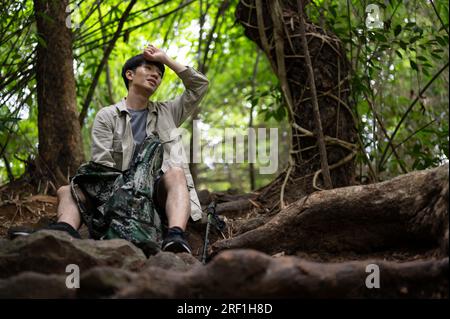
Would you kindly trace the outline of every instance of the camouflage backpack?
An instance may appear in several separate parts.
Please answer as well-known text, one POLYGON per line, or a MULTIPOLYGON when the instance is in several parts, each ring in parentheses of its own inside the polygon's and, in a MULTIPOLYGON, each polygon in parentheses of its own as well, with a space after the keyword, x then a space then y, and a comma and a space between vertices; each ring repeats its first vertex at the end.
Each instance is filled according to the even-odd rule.
POLYGON ((150 252, 158 251, 162 240, 163 225, 160 214, 153 200, 154 182, 160 172, 163 154, 162 144, 156 136, 150 136, 143 142, 138 155, 128 170, 123 171, 93 162, 82 164, 71 181, 71 191, 78 205, 83 221, 88 227, 91 238, 98 239, 104 239, 123 238, 150 252))

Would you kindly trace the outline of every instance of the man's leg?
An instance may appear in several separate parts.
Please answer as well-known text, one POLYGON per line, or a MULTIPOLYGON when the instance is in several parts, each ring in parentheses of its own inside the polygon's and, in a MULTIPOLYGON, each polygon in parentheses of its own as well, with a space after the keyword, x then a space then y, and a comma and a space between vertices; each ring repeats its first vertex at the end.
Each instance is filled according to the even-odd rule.
POLYGON ((70 186, 63 186, 58 189, 57 193, 58 203, 57 214, 58 221, 43 228, 35 229, 22 229, 22 227, 14 227, 8 230, 8 234, 11 239, 20 236, 26 236, 36 231, 43 230, 53 230, 64 231, 68 233, 75 238, 81 238, 77 230, 80 226, 81 222, 80 215, 77 205, 73 198, 70 190, 70 186))
POLYGON ((178 252, 185 252, 192 253, 189 245, 185 237, 184 231, 190 214, 190 200, 186 180, 183 169, 178 167, 171 167, 166 171, 161 179, 157 184, 156 195, 159 207, 165 207, 166 214, 168 221, 168 230, 165 238, 162 244, 162 249, 165 251, 178 252))
POLYGON ((76 203, 71 193, 70 186, 66 185, 59 188, 57 192, 58 204, 57 212, 58 222, 63 222, 68 224, 72 226, 76 230, 78 230, 81 224, 80 214, 76 203))
POLYGON ((165 211, 168 219, 168 227, 178 227, 185 231, 190 212, 190 199, 185 175, 183 169, 179 167, 170 167, 161 178, 157 192, 158 205, 161 207, 165 207, 165 211))

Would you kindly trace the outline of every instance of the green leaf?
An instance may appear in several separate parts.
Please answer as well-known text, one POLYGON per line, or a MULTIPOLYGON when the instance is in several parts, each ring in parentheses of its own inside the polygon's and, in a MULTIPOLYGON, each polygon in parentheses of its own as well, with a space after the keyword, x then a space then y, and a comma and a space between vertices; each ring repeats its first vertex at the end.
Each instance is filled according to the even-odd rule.
POLYGON ((447 29, 449 26, 449 24, 447 23, 442 26, 441 27, 439 30, 440 31, 447 29))
POLYGON ((286 115, 286 111, 285 107, 281 106, 282 107, 279 107, 275 114, 275 119, 279 122, 281 122, 285 116, 286 115))
POLYGON ((45 48, 47 48, 47 45, 45 40, 38 34, 36 34, 36 37, 39 45, 45 48))
POLYGON ((375 33, 375 38, 379 41, 383 42, 387 42, 387 40, 386 36, 382 35, 384 34, 378 33, 376 35, 375 33))
POLYGON ((269 95, 270 91, 268 90, 264 90, 266 91, 262 91, 259 95, 261 97, 263 97, 269 95))
POLYGON ((30 94, 30 97, 29 95, 25 101, 26 104, 31 107, 33 102, 33 98, 30 94))
POLYGON ((436 41, 442 46, 446 46, 448 42, 448 41, 447 39, 447 43, 444 37, 436 36, 436 41))
POLYGON ((0 131, 2 131, 8 129, 8 123, 12 123, 14 124, 20 121, 21 119, 22 118, 13 117, 11 118, 0 118, 0 131))
POLYGON ((336 7, 334 6, 330 6, 329 8, 329 12, 334 16, 332 17, 336 17, 337 15, 336 11, 336 7))
POLYGON ((400 39, 400 43, 399 43, 401 48, 404 50, 408 49, 407 48, 407 43, 401 40, 400 39))
POLYGON ((378 65, 374 65, 374 68, 380 71, 382 71, 382 68, 378 65))
POLYGON ((417 65, 414 61, 410 60, 410 62, 411 68, 417 71, 418 71, 418 69, 417 65))
POLYGON ((426 57, 422 56, 417 56, 417 60, 423 61, 427 62, 428 60, 426 57))
POLYGON ((422 37, 420 36, 413 36, 415 37, 411 37, 409 41, 411 44, 415 42, 422 37))
POLYGON ((442 56, 439 55, 432 52, 430 53, 434 58, 438 59, 442 59, 442 56))
POLYGON ((416 25, 417 26, 413 27, 413 31, 416 33, 420 33, 421 36, 423 32, 423 29, 416 25))
POLYGON ((394 35, 397 36, 399 35, 402 30, 402 26, 400 25, 396 25, 396 26, 394 30, 394 35))

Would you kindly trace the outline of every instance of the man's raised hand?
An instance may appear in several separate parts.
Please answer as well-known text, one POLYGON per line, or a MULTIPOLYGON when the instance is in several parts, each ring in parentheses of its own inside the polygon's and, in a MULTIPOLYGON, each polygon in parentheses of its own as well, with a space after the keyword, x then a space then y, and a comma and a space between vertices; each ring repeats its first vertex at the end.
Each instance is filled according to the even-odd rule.
POLYGON ((187 69, 187 67, 175 61, 171 58, 162 50, 150 44, 144 49, 144 52, 143 54, 145 59, 149 61, 153 61, 162 63, 166 65, 171 69, 178 74, 179 73, 187 69))
POLYGON ((146 60, 151 61, 159 62, 165 64, 166 64, 167 60, 167 56, 165 52, 162 50, 150 44, 144 49, 143 55, 146 60))

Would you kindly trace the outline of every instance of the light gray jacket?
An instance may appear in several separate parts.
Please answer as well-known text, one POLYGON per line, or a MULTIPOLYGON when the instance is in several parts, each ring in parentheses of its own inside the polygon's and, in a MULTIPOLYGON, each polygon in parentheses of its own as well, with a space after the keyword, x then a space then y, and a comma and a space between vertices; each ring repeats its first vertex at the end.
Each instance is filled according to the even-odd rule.
MULTIPOLYGON (((183 94, 170 101, 162 102, 149 101, 146 131, 148 136, 156 132, 164 146, 162 170, 164 173, 170 166, 178 166, 184 169, 191 201, 191 218, 195 221, 201 219, 202 215, 200 203, 196 192, 183 146, 181 133, 177 129, 191 114, 201 101, 207 90, 209 82, 203 74, 190 67, 178 74, 186 88, 183 94)), ((128 169, 134 152, 134 143, 130 120, 131 116, 123 99, 119 103, 102 108, 96 115, 92 130, 92 161, 105 165, 123 170, 128 169)))

